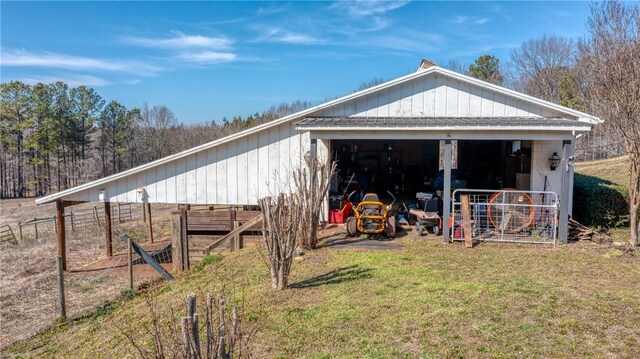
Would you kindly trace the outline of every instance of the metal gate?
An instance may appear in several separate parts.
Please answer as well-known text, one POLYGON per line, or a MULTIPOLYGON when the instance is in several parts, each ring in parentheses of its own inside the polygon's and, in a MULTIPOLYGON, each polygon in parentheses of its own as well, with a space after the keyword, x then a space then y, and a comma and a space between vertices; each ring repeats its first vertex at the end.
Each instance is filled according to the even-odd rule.
POLYGON ((558 213, 559 205, 557 193, 547 191, 525 191, 508 189, 497 190, 456 189, 452 195, 452 201, 450 223, 450 241, 463 241, 465 237, 465 231, 464 224, 468 222, 473 240, 499 242, 536 243, 555 244, 558 232, 558 213), (466 214, 470 218, 464 218, 466 214))

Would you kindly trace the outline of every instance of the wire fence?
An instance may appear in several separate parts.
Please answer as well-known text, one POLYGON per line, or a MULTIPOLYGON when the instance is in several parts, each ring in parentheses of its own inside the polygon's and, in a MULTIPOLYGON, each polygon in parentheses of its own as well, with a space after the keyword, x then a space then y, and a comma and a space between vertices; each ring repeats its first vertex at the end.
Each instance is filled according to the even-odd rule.
MULTIPOLYGON (((47 217, 22 222, 22 240, 18 239, 20 233, 15 233, 16 241, 0 240, 0 358, 4 347, 11 343, 30 337, 56 324, 60 316, 61 308, 56 266, 55 217, 47 217)), ((66 214, 67 236, 67 270, 64 274, 66 313, 68 320, 86 316, 98 317, 116 307, 112 303, 120 297, 131 295, 130 287, 137 289, 145 286, 151 281, 161 280, 163 276, 134 252, 132 258, 132 284, 129 275, 127 245, 118 240, 113 240, 113 257, 105 257, 104 217, 95 214, 95 207, 80 208, 66 214)), ((153 243, 147 242, 148 224, 143 221, 142 209, 135 205, 116 205, 112 207, 113 235, 118 237, 127 233, 134 237, 147 254, 166 271, 172 271, 170 241, 163 240, 162 235, 169 233, 169 222, 160 219, 167 215, 172 207, 163 208, 159 206, 153 232, 161 237, 153 243)), ((0 229, 3 240, 12 227, 4 224, 0 229)), ((105 212, 99 206, 97 212, 105 212)))
POLYGON ((555 243, 557 237, 558 219, 558 199, 556 193, 547 191, 486 190, 460 189, 453 191, 450 229, 451 227, 451 241, 464 241, 467 229, 471 234, 473 240, 503 242, 536 243, 555 243))
MULTIPOLYGON (((65 215, 65 227, 67 231, 75 232, 90 228, 94 228, 98 229, 104 227, 104 210, 95 206, 92 207, 74 210, 65 215)), ((34 218, 30 220, 17 223, 18 231, 18 240, 22 241, 27 240, 35 240, 49 238, 55 236, 57 232, 56 221, 57 216, 48 217, 34 218)), ((124 223, 142 219, 143 217, 143 211, 134 211, 131 204, 119 204, 111 204, 111 219, 112 223, 124 223)))

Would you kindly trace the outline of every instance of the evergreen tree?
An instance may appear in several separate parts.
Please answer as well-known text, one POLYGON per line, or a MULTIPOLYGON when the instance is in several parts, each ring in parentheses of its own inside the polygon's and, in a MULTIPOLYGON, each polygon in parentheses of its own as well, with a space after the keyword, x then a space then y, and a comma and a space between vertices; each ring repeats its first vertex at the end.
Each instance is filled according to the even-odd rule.
POLYGON ((469 75, 478 79, 499 85, 501 85, 503 81, 503 76, 500 71, 500 60, 493 56, 488 54, 478 57, 480 58, 476 59, 474 64, 469 65, 468 72, 469 75))
MULTIPOLYGON (((12 176, 14 175, 12 193, 13 196, 23 197, 27 195, 27 187, 25 181, 25 138, 33 125, 33 120, 30 114, 31 110, 30 95, 30 86, 20 82, 14 81, 8 83, 2 84, 0 91, 1 96, 0 103, 0 140, 6 150, 5 157, 5 161, 8 160, 8 154, 13 154, 16 158, 16 163, 13 167, 12 176)), ((3 184, 3 191, 9 191, 5 189, 3 184)))
POLYGON ((123 169, 122 157, 127 151, 131 137, 131 130, 135 117, 139 114, 138 110, 128 111, 126 107, 116 101, 111 101, 103 109, 99 117, 100 139, 100 149, 102 153, 102 159, 103 175, 107 175, 107 152, 110 152, 111 162, 111 173, 116 173, 123 169))

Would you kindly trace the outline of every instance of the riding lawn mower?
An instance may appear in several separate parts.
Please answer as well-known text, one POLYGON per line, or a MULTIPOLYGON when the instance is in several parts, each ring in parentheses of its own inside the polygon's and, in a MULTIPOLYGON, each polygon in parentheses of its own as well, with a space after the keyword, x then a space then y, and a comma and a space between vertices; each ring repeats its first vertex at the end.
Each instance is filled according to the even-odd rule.
MULTIPOLYGON (((353 211, 355 216, 349 217, 346 222, 346 228, 348 236, 355 236, 358 234, 366 234, 370 235, 379 234, 383 234, 390 239, 396 236, 396 226, 395 219, 391 212, 392 207, 396 200, 392 193, 388 192, 393 199, 392 203, 388 205, 383 204, 376 193, 369 193, 364 196, 361 202, 353 206, 353 211)), ((349 201, 356 191, 353 191, 347 199, 349 201)))

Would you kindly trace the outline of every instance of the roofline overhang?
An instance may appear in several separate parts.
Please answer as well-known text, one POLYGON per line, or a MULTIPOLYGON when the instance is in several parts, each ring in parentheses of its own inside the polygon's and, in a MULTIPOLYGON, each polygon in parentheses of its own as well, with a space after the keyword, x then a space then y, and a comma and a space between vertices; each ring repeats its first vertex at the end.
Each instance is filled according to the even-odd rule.
POLYGON ((296 130, 303 131, 422 131, 427 132, 456 131, 532 131, 576 132, 587 132, 591 130, 590 126, 577 127, 573 126, 569 127, 553 126, 496 126, 492 127, 488 126, 443 126, 439 127, 425 126, 405 126, 401 127, 361 126, 354 127, 340 126, 329 127, 315 126, 296 126, 296 130))

